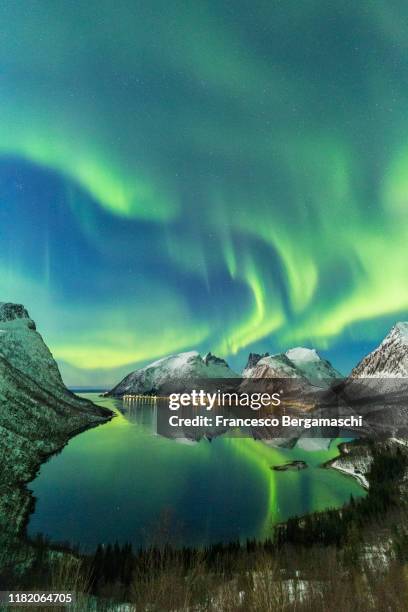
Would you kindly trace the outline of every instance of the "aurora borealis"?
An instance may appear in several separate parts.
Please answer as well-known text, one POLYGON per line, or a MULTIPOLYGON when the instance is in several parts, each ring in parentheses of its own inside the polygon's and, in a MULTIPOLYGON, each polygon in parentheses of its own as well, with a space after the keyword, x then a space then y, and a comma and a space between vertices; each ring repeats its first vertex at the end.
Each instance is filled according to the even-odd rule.
POLYGON ((389 2, 200 1, 181 2, 105 0, 32 2, 4 0, 0 6, 0 299, 25 303, 71 383, 92 384, 98 377, 111 384, 137 364, 174 352, 196 348, 222 355, 235 367, 242 366, 249 350, 279 351, 300 344, 317 347, 343 370, 380 340, 394 321, 408 317, 408 6, 401 1, 389 2))

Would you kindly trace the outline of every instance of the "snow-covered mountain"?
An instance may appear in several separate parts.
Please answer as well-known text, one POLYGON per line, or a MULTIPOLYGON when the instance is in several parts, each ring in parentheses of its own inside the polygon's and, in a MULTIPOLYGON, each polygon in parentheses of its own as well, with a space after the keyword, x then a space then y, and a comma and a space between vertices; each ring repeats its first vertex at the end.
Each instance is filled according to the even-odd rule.
POLYGON ((230 378, 239 378, 238 374, 231 370, 225 361, 209 353, 202 358, 197 351, 192 351, 172 355, 158 360, 129 374, 116 386, 107 395, 120 396, 127 394, 159 394, 166 385, 187 382, 191 380, 230 378))
POLYGON ((21 528, 30 500, 28 491, 20 487, 21 483, 30 480, 44 457, 62 447, 73 433, 94 424, 102 422, 111 417, 111 413, 71 393, 63 384, 57 365, 25 308, 20 304, 0 303, 0 455, 1 459, 0 482, 0 532, 5 529, 17 532, 21 528))
POLYGON ((329 361, 321 357, 315 349, 311 349, 300 347, 299 347, 288 350, 285 354, 286 356, 305 377, 313 384, 317 384, 321 381, 329 381, 333 379, 337 379, 342 378, 342 375, 333 367, 329 361))
POLYGON ((331 381, 335 379, 342 378, 340 373, 334 369, 330 362, 322 358, 316 350, 301 347, 297 347, 289 350, 285 353, 268 356, 262 356, 257 360, 252 359, 253 365, 245 368, 242 375, 247 378, 302 378, 314 385, 321 386, 325 386, 331 381))
POLYGON ((352 370, 349 376, 338 388, 344 404, 348 406, 351 411, 362 416, 366 432, 372 436, 377 435, 407 439, 408 435, 408 410, 406 403, 408 388, 408 322, 398 322, 390 331, 378 347, 361 360, 359 364, 352 370))
POLYGON ((400 322, 395 325, 377 348, 361 360, 359 364, 353 369, 350 375, 351 378, 408 378, 408 322, 400 322))
POLYGON ((0 353, 8 362, 12 366, 33 379, 43 387, 58 393, 67 393, 57 365, 41 336, 37 331, 35 323, 30 317, 26 309, 20 304, 16 304, 0 302, 0 353))
POLYGON ((293 362, 283 353, 261 358, 252 369, 250 378, 304 378, 303 374, 298 370, 293 362))

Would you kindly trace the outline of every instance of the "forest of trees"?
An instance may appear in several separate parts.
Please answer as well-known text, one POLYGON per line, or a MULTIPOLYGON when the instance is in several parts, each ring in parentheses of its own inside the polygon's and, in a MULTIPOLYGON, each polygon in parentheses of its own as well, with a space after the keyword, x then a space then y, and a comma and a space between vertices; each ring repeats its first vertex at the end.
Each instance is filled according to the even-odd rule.
POLYGON ((331 509, 299 517, 293 517, 275 528, 275 543, 278 547, 285 543, 308 546, 319 544, 328 545, 333 544, 337 546, 345 545, 351 536, 355 538, 357 534, 362 534, 365 527, 373 521, 381 518, 391 509, 401 504, 401 496, 400 485, 408 466, 408 455, 399 448, 383 447, 377 449, 373 444, 372 449, 373 461, 367 476, 369 487, 368 494, 357 501, 352 497, 347 505, 339 509, 331 509))
MULTIPOLYGON (((370 486, 366 496, 356 500, 351 497, 349 503, 341 508, 292 518, 275 528, 273 539, 261 542, 251 541, 214 545, 199 551, 188 548, 174 549, 165 544, 146 550, 133 551, 130 544, 122 546, 117 545, 99 546, 94 555, 83 559, 90 578, 90 591, 100 595, 112 592, 112 585, 126 597, 134 590, 135 576, 139 585, 159 578, 169 568, 177 568, 178 574, 186 576, 199 565, 202 572, 215 576, 220 575, 230 578, 239 574, 243 575, 257 565, 259 559, 286 558, 285 571, 291 573, 291 558, 295 564, 298 557, 295 551, 304 548, 317 550, 321 547, 332 547, 346 553, 341 557, 343 561, 358 563, 359 557, 358 551, 366 530, 385 521, 388 515, 406 504, 400 485, 408 468, 408 454, 399 448, 382 445, 372 448, 373 460, 367 477, 370 486)), ((396 559, 403 563, 408 560, 408 531, 400 527, 394 530, 394 545, 396 559)))

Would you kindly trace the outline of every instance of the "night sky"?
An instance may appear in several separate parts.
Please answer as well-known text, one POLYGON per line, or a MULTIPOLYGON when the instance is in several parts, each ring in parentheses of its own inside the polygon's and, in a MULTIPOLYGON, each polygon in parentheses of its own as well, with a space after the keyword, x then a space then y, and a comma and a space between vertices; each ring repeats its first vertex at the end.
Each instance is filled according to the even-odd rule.
POLYGON ((381 339, 395 321, 408 318, 408 6, 406 2, 288 0, 208 1, 2 0, 0 10, 0 301, 23 301, 60 364, 68 384, 113 383, 135 366, 174 352, 193 349, 216 352, 236 368, 243 366, 249 350, 276 352, 296 345, 315 346, 343 372, 381 339))

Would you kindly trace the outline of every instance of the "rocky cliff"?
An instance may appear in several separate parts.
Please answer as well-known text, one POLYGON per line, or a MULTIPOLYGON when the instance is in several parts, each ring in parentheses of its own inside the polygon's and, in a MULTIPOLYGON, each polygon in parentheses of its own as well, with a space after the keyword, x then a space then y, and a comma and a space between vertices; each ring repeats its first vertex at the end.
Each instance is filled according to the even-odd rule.
POLYGON ((56 363, 27 311, 21 304, 0 303, 0 460, 1 464, 0 479, 0 534, 14 536, 21 532, 30 502, 30 496, 23 484, 32 479, 41 462, 46 456, 62 447, 75 432, 103 422, 111 417, 111 413, 71 393, 64 385, 56 363))

